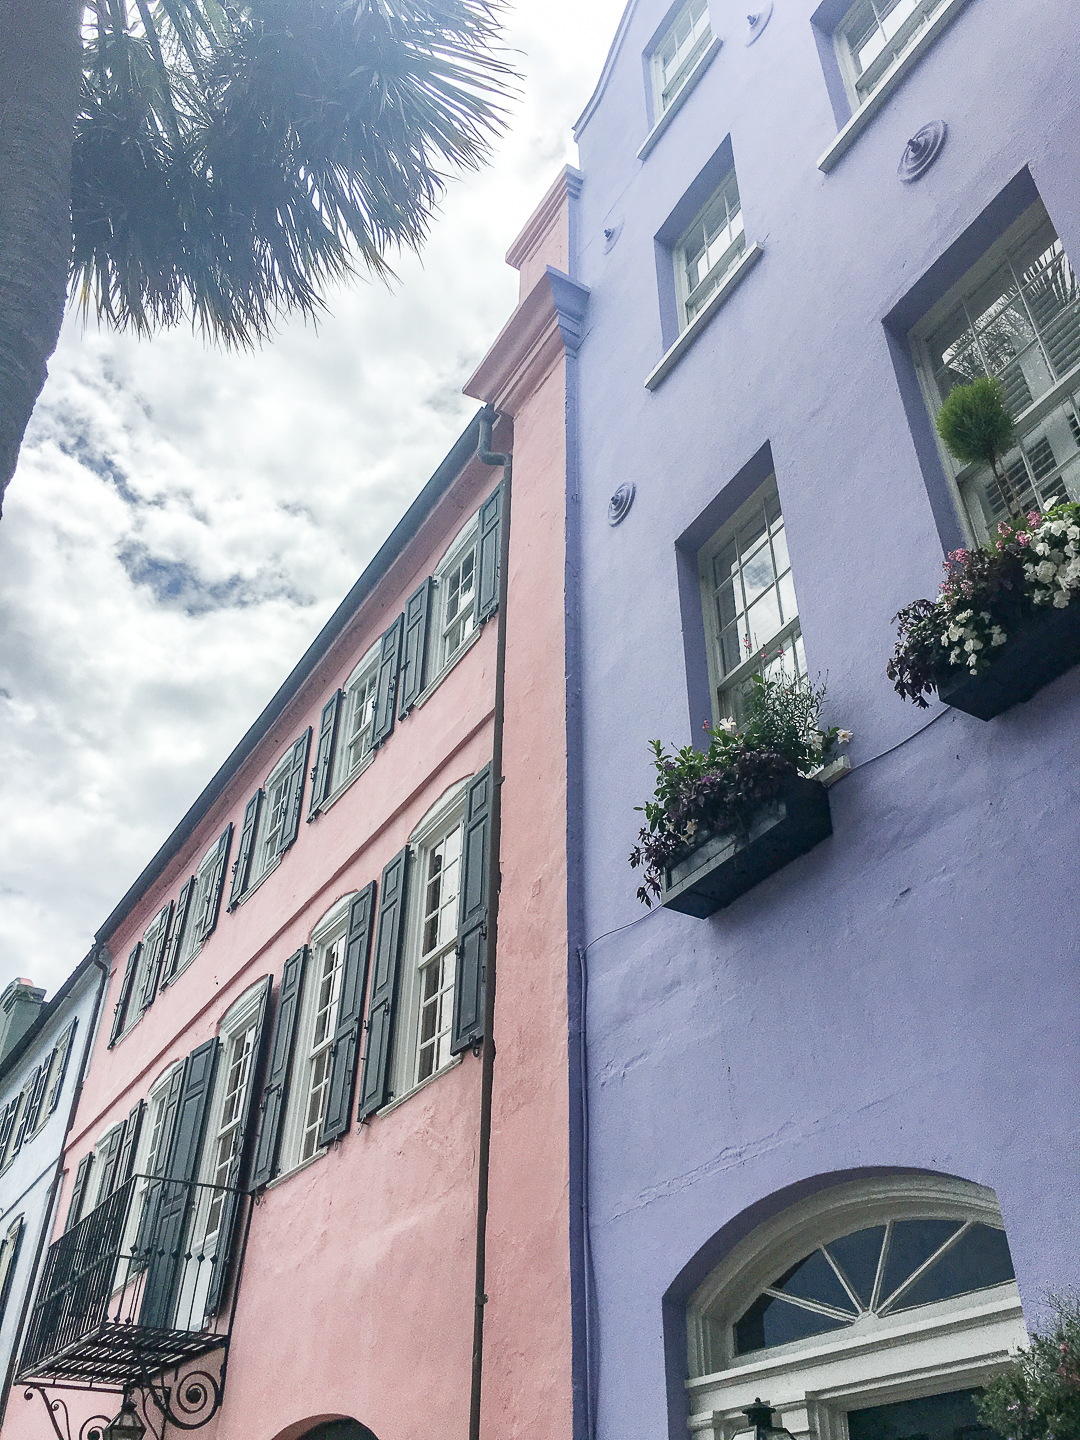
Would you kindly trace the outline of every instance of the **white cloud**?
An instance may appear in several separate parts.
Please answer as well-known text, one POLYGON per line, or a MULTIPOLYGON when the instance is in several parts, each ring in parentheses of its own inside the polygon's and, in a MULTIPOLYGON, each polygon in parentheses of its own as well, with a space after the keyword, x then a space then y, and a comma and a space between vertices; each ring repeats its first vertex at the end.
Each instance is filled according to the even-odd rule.
POLYGON ((182 331, 143 342, 67 323, 7 497, 0 533, 0 806, 0 986, 19 973, 53 990, 85 952, 96 929, 265 703, 441 459, 476 407, 460 388, 516 303, 517 276, 504 265, 504 253, 562 164, 575 159, 569 127, 592 92, 623 0, 523 0, 510 10, 508 36, 525 76, 524 92, 491 168, 453 184, 422 256, 400 258, 396 286, 365 282, 329 293, 330 314, 316 327, 293 322, 255 354, 223 355, 182 331))

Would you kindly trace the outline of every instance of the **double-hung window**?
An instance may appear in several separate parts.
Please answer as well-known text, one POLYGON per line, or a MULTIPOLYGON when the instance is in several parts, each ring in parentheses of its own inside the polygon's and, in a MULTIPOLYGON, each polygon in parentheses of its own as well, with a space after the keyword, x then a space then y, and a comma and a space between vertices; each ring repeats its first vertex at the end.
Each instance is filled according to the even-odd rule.
POLYGON ((972 532, 981 540, 1012 509, 1047 508, 1065 498, 1080 499, 1080 285, 1042 202, 1036 202, 946 295, 912 332, 913 349, 931 413, 935 415, 952 388, 984 375, 996 377, 1017 427, 1017 444, 1001 463, 1004 486, 987 467, 958 465, 943 451, 943 461, 956 483, 972 532))
POLYGON ((307 965, 293 1060, 288 1128, 283 1143, 280 1170, 284 1172, 313 1158, 320 1150, 319 1137, 328 1097, 346 946, 349 898, 336 904, 315 930, 307 965))
POLYGON ((948 11, 955 8, 955 0, 859 0, 848 12, 835 33, 841 67, 856 109, 878 89, 890 72, 919 42, 928 29, 948 11))
POLYGON ((266 782, 261 821, 252 867, 250 884, 253 884, 263 876, 277 858, 288 819, 290 783, 290 752, 285 755, 272 772, 266 782))
POLYGON ((674 258, 681 330, 691 324, 739 261, 746 248, 740 199, 735 171, 733 167, 680 238, 675 248, 674 258))
POLYGON ((473 517, 456 539, 435 575, 438 621, 434 639, 437 649, 434 664, 430 668, 433 674, 437 674, 452 662, 477 627, 477 546, 478 534, 477 519, 473 517))
POLYGON ((754 675, 806 677, 806 662, 783 518, 776 483, 773 476, 698 553, 715 719, 744 719, 746 698, 754 675))
POLYGON ((203 857, 193 880, 189 899, 178 909, 177 924, 179 933, 174 934, 174 946, 167 963, 164 979, 170 981, 198 954, 204 941, 215 928, 225 876, 225 870, 232 833, 231 824, 203 857))
POLYGON ((344 687, 342 725, 338 742, 332 789, 337 789, 358 772, 373 753, 372 738, 377 694, 379 649, 376 644, 364 657, 344 687))
POLYGON ((680 10, 652 53, 651 63, 654 97, 654 120, 659 120, 672 104, 688 79, 695 65, 709 46, 712 36, 707 0, 690 0, 680 10))

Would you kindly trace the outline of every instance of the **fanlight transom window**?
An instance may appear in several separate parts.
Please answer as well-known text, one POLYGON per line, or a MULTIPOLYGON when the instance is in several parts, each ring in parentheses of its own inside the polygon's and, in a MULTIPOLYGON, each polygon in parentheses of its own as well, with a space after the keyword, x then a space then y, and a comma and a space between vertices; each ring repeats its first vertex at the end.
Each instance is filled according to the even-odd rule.
POLYGON ((884 1316, 1004 1283, 1015 1278, 1005 1231, 980 1222, 930 1218, 897 1219, 861 1229, 819 1246, 769 1284, 734 1324, 735 1354, 743 1354, 845 1328, 865 1315, 884 1316))

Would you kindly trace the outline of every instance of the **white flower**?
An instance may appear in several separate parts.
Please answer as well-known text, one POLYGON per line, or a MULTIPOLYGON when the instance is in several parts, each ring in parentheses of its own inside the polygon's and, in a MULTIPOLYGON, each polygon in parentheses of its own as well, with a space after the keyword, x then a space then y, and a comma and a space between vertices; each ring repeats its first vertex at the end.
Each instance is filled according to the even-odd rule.
POLYGON ((951 664, 956 664, 960 661, 961 652, 959 647, 955 647, 950 651, 949 660, 951 664))
POLYGON ((1007 636, 1003 629, 999 626, 994 626, 992 630, 991 641, 992 646, 999 646, 1006 643, 1007 636))
POLYGON ((1051 581, 1054 577, 1057 567, 1051 560, 1043 560, 1036 568, 1036 574, 1038 579, 1044 583, 1051 581))
POLYGON ((1068 526, 1066 532, 1069 539, 1074 541, 1080 538, 1080 527, 1074 524, 1068 526))
POLYGON ((955 624, 963 624, 972 618, 974 612, 970 609, 956 615, 955 620, 955 624))
POLYGON ((1066 532, 1067 524, 1064 520, 1059 519, 1050 523, 1049 530, 1053 535, 1058 536, 1066 532))
POLYGON ((835 741, 839 744, 849 744, 853 737, 853 732, 845 729, 838 729, 835 741))
POLYGON ((1032 547, 1037 554, 1045 556, 1049 554, 1049 545, 1044 541, 1039 541, 1032 547))
POLYGON ((983 648, 983 643, 977 637, 972 637, 967 640, 964 647, 967 652, 972 653, 983 648))
POLYGON ((1054 594, 1053 601, 1054 608, 1066 608, 1070 602, 1070 598, 1067 591, 1059 591, 1054 594))
POLYGON ((732 737, 737 732, 737 724, 735 720, 731 718, 723 718, 717 724, 716 729, 732 737))

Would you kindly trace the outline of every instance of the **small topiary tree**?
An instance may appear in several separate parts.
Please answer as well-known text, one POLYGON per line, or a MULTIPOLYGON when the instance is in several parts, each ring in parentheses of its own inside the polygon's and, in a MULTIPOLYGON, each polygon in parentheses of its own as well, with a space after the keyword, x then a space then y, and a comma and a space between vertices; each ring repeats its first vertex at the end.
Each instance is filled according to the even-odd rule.
POLYGON ((939 435, 952 455, 962 463, 989 464, 1013 516, 1021 514, 1021 503, 999 462, 1014 442, 1015 427, 998 380, 984 376, 952 390, 939 411, 935 422, 939 435))

